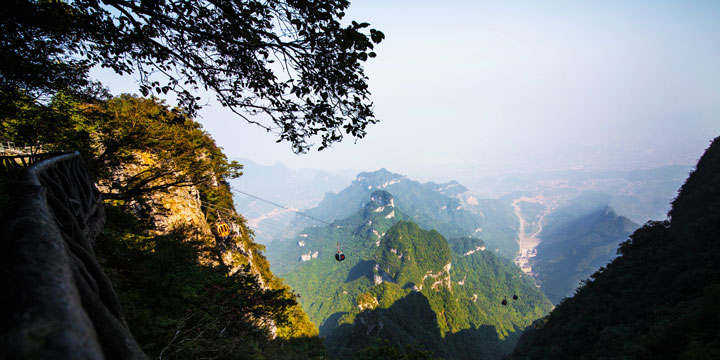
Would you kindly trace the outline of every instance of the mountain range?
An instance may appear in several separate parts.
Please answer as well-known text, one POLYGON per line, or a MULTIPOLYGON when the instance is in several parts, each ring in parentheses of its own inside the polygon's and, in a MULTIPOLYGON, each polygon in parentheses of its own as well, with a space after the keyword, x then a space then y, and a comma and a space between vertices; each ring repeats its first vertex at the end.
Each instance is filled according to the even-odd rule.
POLYGON ((385 190, 376 190, 368 196, 364 205, 348 218, 334 221, 331 225, 306 227, 279 257, 287 261, 273 268, 300 294, 300 301, 311 320, 320 325, 320 334, 326 337, 326 345, 331 352, 341 357, 349 356, 355 351, 387 340, 394 346, 400 347, 422 342, 436 355, 452 358, 468 358, 469 350, 480 345, 491 358, 499 358, 511 351, 521 329, 550 310, 551 304, 534 284, 533 280, 510 261, 494 254, 481 239, 474 237, 446 239, 439 231, 422 229, 402 209, 401 201, 385 190), (339 247, 347 259, 339 263, 332 257, 339 247), (501 304, 502 298, 519 295, 508 307, 501 304), (464 347, 454 347, 455 342, 466 343, 464 347), (407 318, 399 319, 404 312, 407 318))
POLYGON ((604 197, 603 204, 612 207, 617 212, 637 223, 642 224, 650 220, 664 220, 670 208, 670 202, 675 198, 678 189, 692 169, 692 165, 674 165, 647 169, 625 170, 573 170, 510 174, 464 180, 463 182, 472 192, 480 197, 499 198, 518 191, 538 194, 543 193, 548 197, 569 199, 589 193, 604 197))
POLYGON ((439 184, 433 182, 421 183, 381 168, 377 171, 360 173, 347 187, 337 192, 326 192, 318 205, 303 211, 304 218, 285 213, 286 228, 278 230, 266 253, 275 273, 284 277, 301 297, 300 301, 311 320, 317 323, 330 353, 345 358, 353 358, 357 352, 384 346, 406 353, 425 350, 444 358, 501 358, 512 350, 524 326, 547 313, 551 307, 571 295, 589 276, 615 258, 617 248, 639 225, 616 211, 610 204, 618 204, 616 195, 571 186, 550 188, 547 192, 517 191, 496 199, 480 199, 456 181, 439 184), (533 254, 525 258, 527 275, 513 261, 521 249, 533 254), (499 300, 519 294, 519 299, 506 308, 499 300), (338 264, 333 257, 337 251, 345 252, 346 260, 338 264), (523 241, 536 240, 529 250, 523 241), (408 319, 406 314, 419 314, 408 319))
MULTIPOLYGON (((433 229, 448 237, 476 236, 482 238, 490 249, 507 258, 513 258, 517 250, 516 236, 518 223, 511 206, 503 201, 492 199, 481 199, 473 195, 463 186, 455 181, 439 184, 433 182, 421 183, 384 169, 376 171, 360 173, 348 187, 336 194, 328 193, 319 205, 306 211, 309 215, 330 221, 347 217, 354 213, 364 205, 371 194, 377 190, 389 191, 398 202, 398 208, 413 221, 425 229, 433 229)), ((299 219, 302 224, 313 224, 312 220, 299 219)))

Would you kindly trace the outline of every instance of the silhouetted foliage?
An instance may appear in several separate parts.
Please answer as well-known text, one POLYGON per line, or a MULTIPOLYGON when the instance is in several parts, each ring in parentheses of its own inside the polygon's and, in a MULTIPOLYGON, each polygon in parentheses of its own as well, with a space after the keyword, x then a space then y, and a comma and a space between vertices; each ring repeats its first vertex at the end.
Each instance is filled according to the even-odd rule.
MULTIPOLYGON (((97 180, 105 185, 113 184, 113 191, 103 194, 105 198, 142 201, 143 196, 155 192, 162 192, 174 187, 195 186, 200 188, 206 200, 216 201, 214 194, 220 190, 211 184, 241 175, 241 165, 233 161, 229 161, 200 125, 178 109, 171 109, 158 99, 147 99, 126 95, 114 98, 99 98, 77 97, 65 92, 58 92, 47 105, 37 104, 28 99, 16 102, 17 116, 1 118, 0 136, 31 144, 41 143, 44 151, 79 151, 87 161, 97 180), (125 171, 124 178, 116 178, 115 173, 139 165, 145 166, 144 170, 132 173, 125 171)), ((226 208, 228 203, 217 204, 226 208)))
POLYGON ((282 327, 293 325, 293 312, 297 307, 295 297, 285 289, 263 289, 248 267, 228 275, 228 268, 222 265, 203 265, 197 262, 203 252, 214 251, 201 242, 189 240, 181 231, 161 236, 153 236, 136 218, 119 207, 109 206, 108 221, 96 249, 99 258, 119 294, 130 329, 145 352, 152 357, 173 358, 204 358, 281 359, 322 358, 326 355, 318 337, 270 338, 267 324, 282 327))
POLYGON ((618 252, 621 256, 597 272, 579 288, 574 296, 563 301, 547 318, 537 322, 526 331, 512 357, 519 359, 586 359, 609 358, 662 359, 707 359, 720 357, 720 266, 720 244, 717 237, 720 230, 720 138, 716 138, 700 160, 696 171, 690 175, 673 204, 670 221, 650 222, 633 233, 629 240, 620 245, 618 252))
POLYGON ((320 135, 322 149, 343 138, 343 133, 358 138, 364 137, 366 126, 375 122, 362 62, 376 56, 373 45, 382 41, 385 35, 366 24, 353 21, 347 26, 340 23, 349 4, 347 0, 313 1, 286 0, 265 2, 213 0, 148 1, 132 0, 101 0, 47 1, 13 0, 6 4, 0 18, 0 91, 5 92, 4 101, 27 95, 34 99, 48 98, 63 89, 78 90, 88 85, 87 72, 90 67, 98 65, 121 74, 134 74, 139 80, 139 89, 143 95, 175 93, 181 107, 192 116, 201 107, 198 93, 209 90, 215 94, 219 102, 249 122, 276 133, 281 141, 290 141, 295 152, 305 152, 314 145, 307 142, 320 135), (263 113, 266 117, 249 116, 263 113))
MULTIPOLYGON (((212 139, 199 125, 179 109, 171 109, 156 99, 146 99, 125 95, 116 98, 80 97, 70 92, 60 91, 46 105, 26 98, 15 102, 17 117, 2 117, 0 135, 43 143, 43 151, 79 150, 90 165, 107 201, 108 217, 97 251, 116 288, 132 331, 145 351, 151 355, 166 358, 250 358, 297 359, 299 354, 311 358, 323 358, 325 352, 314 325, 296 302, 296 294, 270 271, 269 264, 262 254, 263 246, 255 243, 243 217, 225 210, 224 218, 238 229, 228 241, 244 251, 219 252, 211 235, 189 225, 175 224, 172 231, 156 228, 151 215, 168 211, 159 200, 169 194, 175 196, 179 187, 192 187, 199 198, 186 198, 188 202, 207 208, 233 209, 233 201, 226 180, 240 175, 241 165, 229 161, 212 139), (231 257, 234 273, 222 262, 231 257), (275 340, 270 335, 270 328, 275 329, 275 340)), ((216 212, 207 210, 206 219, 211 222, 216 219, 216 212)))

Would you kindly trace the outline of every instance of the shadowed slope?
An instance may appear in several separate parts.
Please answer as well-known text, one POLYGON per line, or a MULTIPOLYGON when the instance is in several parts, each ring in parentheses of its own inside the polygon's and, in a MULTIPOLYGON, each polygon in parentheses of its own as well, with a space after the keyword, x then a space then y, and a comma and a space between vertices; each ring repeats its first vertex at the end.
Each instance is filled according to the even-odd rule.
POLYGON ((565 300, 547 317, 526 331, 513 355, 514 359, 574 358, 594 359, 599 358, 720 358, 720 269, 717 265, 720 261, 720 244, 717 237, 720 232, 720 137, 712 143, 700 160, 697 167, 683 186, 670 213, 672 221, 649 223, 631 235, 631 239, 620 246, 619 251, 621 255, 605 268, 599 271, 571 298, 565 300))

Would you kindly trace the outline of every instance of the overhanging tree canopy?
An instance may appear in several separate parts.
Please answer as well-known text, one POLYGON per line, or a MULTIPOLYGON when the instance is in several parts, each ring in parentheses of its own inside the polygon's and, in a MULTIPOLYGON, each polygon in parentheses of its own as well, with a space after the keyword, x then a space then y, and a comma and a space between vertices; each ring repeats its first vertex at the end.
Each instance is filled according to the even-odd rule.
POLYGON ((168 0, 162 1, 116 0, 37 1, 11 0, 0 16, 0 85, 6 94, 10 88, 37 97, 50 95, 61 89, 87 85, 87 69, 96 65, 112 69, 119 74, 136 74, 142 95, 175 93, 181 106, 193 116, 200 107, 199 93, 206 90, 213 92, 221 104, 251 123, 277 133, 280 141, 290 141, 295 152, 306 152, 314 145, 308 142, 320 135, 322 149, 343 138, 344 133, 362 139, 367 125, 377 122, 374 116, 362 63, 375 55, 373 49, 384 37, 382 32, 368 28, 370 24, 353 22, 347 26, 339 24, 349 4, 348 0, 234 0, 168 0))

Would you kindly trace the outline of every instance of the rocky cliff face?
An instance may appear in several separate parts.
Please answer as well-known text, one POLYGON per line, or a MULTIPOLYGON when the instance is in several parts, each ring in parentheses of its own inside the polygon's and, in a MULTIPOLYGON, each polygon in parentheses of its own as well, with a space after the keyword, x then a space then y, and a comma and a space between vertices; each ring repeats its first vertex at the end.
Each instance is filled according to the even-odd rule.
POLYGON ((159 233, 167 233, 180 227, 187 226, 195 230, 200 236, 211 237, 213 234, 210 226, 207 221, 203 210, 199 192, 197 188, 193 186, 189 187, 173 188, 163 194, 156 194, 151 197, 151 216, 154 226, 159 233))
MULTIPOLYGON (((269 265, 262 254, 258 252, 263 246, 254 243, 251 230, 247 227, 244 217, 236 213, 232 206, 227 207, 212 204, 202 200, 201 191, 197 186, 192 185, 172 186, 166 187, 165 180, 160 179, 146 183, 147 188, 161 188, 163 191, 152 191, 130 201, 129 206, 135 215, 147 221, 155 235, 166 235, 180 230, 188 240, 199 241, 217 249, 220 253, 222 263, 228 267, 230 273, 245 271, 255 275, 261 288, 270 289, 273 276, 269 269, 269 265), (225 240, 218 237, 215 228, 216 223, 221 221, 227 223, 231 231, 231 236, 225 240), (250 270, 244 270, 248 264, 250 270)), ((112 175, 115 185, 108 183, 99 184, 100 191, 112 196, 121 193, 122 189, 117 184, 146 172, 155 165, 154 155, 138 151, 135 155, 138 160, 135 164, 119 167, 112 175)), ((218 257, 205 252, 198 260, 201 264, 214 265, 219 264, 218 257)), ((227 185, 217 179, 214 174, 210 174, 212 179, 210 186, 220 191, 228 191, 227 185)), ((271 320, 262 324, 275 338, 277 329, 271 320)))
MULTIPOLYGON (((181 186, 170 186, 161 191, 148 192, 140 199, 136 198, 130 201, 130 206, 136 215, 148 218, 157 234, 167 234, 182 227, 191 229, 200 237, 212 237, 212 231, 202 207, 200 192, 196 186, 188 185, 181 186)), ((124 190, 122 186, 130 179, 139 177, 143 173, 147 172, 156 164, 155 157, 151 153, 137 151, 133 155, 138 162, 121 166, 113 172, 110 177, 112 181, 102 181, 98 183, 98 189, 107 197, 120 196, 124 190)), ((150 182, 145 186, 149 188, 167 186, 167 180, 161 178, 150 182)), ((217 179, 213 176, 213 185, 218 186, 217 179)))

